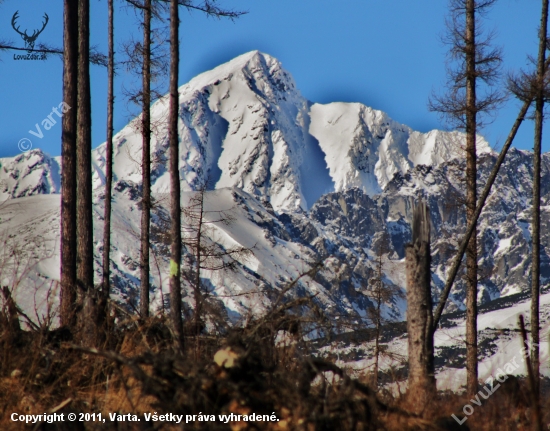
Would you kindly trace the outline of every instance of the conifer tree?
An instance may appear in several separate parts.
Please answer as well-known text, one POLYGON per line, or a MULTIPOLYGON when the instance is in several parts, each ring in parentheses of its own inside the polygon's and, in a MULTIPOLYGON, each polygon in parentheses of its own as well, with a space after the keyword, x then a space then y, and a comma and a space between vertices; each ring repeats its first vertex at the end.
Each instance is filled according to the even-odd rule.
MULTIPOLYGON (((481 28, 480 17, 486 13, 496 0, 450 0, 450 18, 447 23, 448 37, 444 41, 450 45, 450 65, 448 69, 448 91, 444 96, 432 96, 429 105, 431 110, 438 112, 453 126, 461 128, 465 131, 466 187, 466 220, 468 225, 473 220, 477 201, 477 157, 476 150, 477 132, 483 125, 484 114, 492 113, 503 100, 502 93, 493 87, 499 76, 499 68, 502 60, 501 51, 491 46, 492 35, 484 36, 481 28)), ((466 309, 467 388, 468 394, 476 394, 478 385, 477 355, 477 303, 478 287, 477 228, 470 239, 466 252, 466 309)))

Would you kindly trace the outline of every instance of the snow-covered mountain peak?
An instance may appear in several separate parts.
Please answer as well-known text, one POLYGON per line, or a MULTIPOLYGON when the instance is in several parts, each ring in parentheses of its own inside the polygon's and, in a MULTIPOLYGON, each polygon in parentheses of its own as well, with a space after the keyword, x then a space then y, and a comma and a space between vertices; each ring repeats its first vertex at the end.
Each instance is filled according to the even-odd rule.
MULTIPOLYGON (((195 190, 207 181, 214 188, 237 187, 264 201, 268 201, 276 211, 308 210, 324 193, 359 188, 371 196, 382 192, 396 173, 404 174, 412 168, 421 164, 436 166, 461 154, 463 134, 435 131, 420 133, 391 119, 386 113, 359 103, 331 103, 326 105, 311 103, 300 94, 292 77, 275 57, 253 50, 202 74, 179 88, 180 173, 183 191, 195 190)), ((163 193, 171 189, 167 170, 169 97, 164 96, 152 105, 152 186, 154 192, 163 193)), ((134 182, 137 186, 141 181, 141 155, 142 141, 138 116, 115 136, 114 172, 116 181, 134 182)), ((43 158, 44 174, 20 177, 14 172, 0 172, 0 180, 8 184, 5 194, 10 197, 41 193, 54 193, 58 191, 55 180, 59 170, 54 159, 43 158), (26 178, 24 185, 19 178, 26 178)), ((93 151, 94 187, 98 190, 104 186, 105 144, 93 151)), ((480 138, 480 152, 491 152, 488 144, 480 138)), ((21 156, 14 163, 23 163, 38 169, 30 159, 20 160, 21 156)), ((26 168, 18 168, 20 172, 26 172, 26 168)))
POLYGON ((191 94, 195 91, 203 92, 203 89, 211 85, 216 85, 225 80, 230 80, 236 75, 240 75, 249 79, 253 78, 270 77, 274 79, 278 79, 282 84, 287 84, 285 91, 296 86, 290 74, 283 69, 281 64, 277 59, 259 51, 255 50, 241 55, 228 62, 216 67, 209 71, 202 73, 184 85, 180 87, 180 94, 191 94))

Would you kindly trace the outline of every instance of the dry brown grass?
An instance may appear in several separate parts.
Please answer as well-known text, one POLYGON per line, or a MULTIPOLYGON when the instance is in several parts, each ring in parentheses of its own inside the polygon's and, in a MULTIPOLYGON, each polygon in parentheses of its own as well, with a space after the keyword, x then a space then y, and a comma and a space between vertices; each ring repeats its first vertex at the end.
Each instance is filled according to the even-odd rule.
MULTIPOLYGON (((67 330, 20 331, 5 324, 0 329, 0 430, 29 430, 35 428, 10 421, 10 413, 41 414, 67 402, 58 412, 100 412, 108 419, 104 425, 95 422, 44 424, 35 429, 62 430, 291 430, 309 431, 340 430, 529 430, 530 414, 523 381, 505 385, 474 411, 461 429, 451 416, 452 412, 461 418, 463 404, 471 404, 466 397, 450 393, 439 393, 419 417, 408 413, 411 400, 376 394, 364 383, 365 379, 354 380, 331 362, 313 356, 307 343, 302 341, 297 314, 276 313, 265 319, 248 322, 244 328, 232 330, 223 335, 187 336, 188 351, 182 353, 175 348, 169 326, 162 318, 154 318, 142 323, 132 319, 113 331, 104 346, 97 350, 81 347, 67 330), (111 422, 107 415, 114 412, 141 414, 145 413, 204 414, 211 415, 228 414, 276 414, 279 422, 194 422, 183 426, 167 423, 139 422, 111 422), (295 341, 282 347, 275 346, 275 335, 284 327, 295 341)), ((546 412, 545 423, 550 422, 546 412)))

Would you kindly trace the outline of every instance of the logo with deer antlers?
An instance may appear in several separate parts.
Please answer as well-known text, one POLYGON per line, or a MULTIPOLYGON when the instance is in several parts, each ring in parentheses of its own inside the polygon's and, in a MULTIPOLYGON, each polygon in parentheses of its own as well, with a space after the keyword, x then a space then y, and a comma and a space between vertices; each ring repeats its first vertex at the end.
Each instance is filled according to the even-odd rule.
POLYGON ((41 30, 34 30, 31 35, 27 34, 27 29, 23 32, 19 31, 19 26, 16 26, 16 20, 19 18, 18 11, 16 11, 12 18, 12 26, 17 33, 21 35, 22 39, 25 41, 25 45, 26 49, 30 52, 34 49, 34 45, 38 37, 42 32, 45 28, 49 20, 49 16, 45 13, 43 17, 45 21, 44 21, 41 30))

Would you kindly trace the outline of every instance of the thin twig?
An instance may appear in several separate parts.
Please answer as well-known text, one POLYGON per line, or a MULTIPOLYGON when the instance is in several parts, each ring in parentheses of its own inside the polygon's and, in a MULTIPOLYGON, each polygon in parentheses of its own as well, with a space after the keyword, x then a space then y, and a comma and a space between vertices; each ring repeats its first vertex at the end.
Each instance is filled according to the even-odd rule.
MULTIPOLYGON (((62 409, 70 403, 72 402, 72 398, 68 398, 59 404, 48 411, 47 414, 53 414, 62 409)), ((38 431, 43 423, 45 422, 43 421, 39 422, 37 422, 37 423, 33 429, 33 431, 38 431)))

